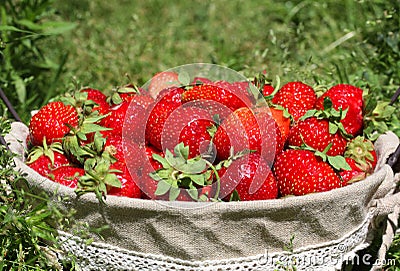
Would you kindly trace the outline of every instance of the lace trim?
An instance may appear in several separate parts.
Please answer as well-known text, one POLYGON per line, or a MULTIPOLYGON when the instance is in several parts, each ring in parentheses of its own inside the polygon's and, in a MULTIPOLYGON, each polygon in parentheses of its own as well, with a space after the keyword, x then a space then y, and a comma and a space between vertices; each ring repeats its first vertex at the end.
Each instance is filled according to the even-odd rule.
POLYGON ((321 244, 316 247, 306 247, 294 252, 268 253, 267 250, 264 254, 247 257, 222 260, 194 261, 190 261, 159 255, 148 254, 131 251, 107 244, 99 242, 94 242, 89 245, 85 244, 82 239, 65 232, 59 232, 59 238, 62 244, 62 250, 71 252, 77 257, 77 261, 82 270, 129 270, 152 271, 167 271, 171 270, 188 271, 220 270, 229 271, 245 271, 288 270, 284 267, 296 266, 297 270, 335 270, 341 267, 343 262, 347 260, 351 260, 355 256, 355 252, 366 247, 365 243, 372 217, 370 213, 359 228, 353 232, 338 240, 333 241, 328 244, 321 244))

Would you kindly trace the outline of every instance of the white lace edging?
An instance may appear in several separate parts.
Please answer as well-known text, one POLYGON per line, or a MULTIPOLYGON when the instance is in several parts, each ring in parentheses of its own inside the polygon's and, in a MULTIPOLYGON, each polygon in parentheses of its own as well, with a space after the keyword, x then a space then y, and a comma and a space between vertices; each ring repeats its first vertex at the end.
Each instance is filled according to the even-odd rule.
POLYGON ((169 270, 181 271, 250 271, 287 270, 286 267, 295 266, 299 270, 320 271, 335 270, 339 269, 345 261, 352 260, 356 252, 368 246, 365 242, 367 237, 371 220, 373 216, 369 214, 360 226, 354 231, 338 240, 332 241, 327 244, 321 244, 317 246, 302 248, 293 252, 268 253, 267 248, 264 254, 246 257, 222 260, 190 261, 161 255, 147 254, 128 250, 104 243, 98 242, 94 242, 89 245, 85 244, 82 239, 65 232, 60 231, 58 237, 61 242, 62 250, 70 252, 76 256, 79 265, 81 269, 86 271, 99 270, 120 270, 161 271, 171 271, 169 270))

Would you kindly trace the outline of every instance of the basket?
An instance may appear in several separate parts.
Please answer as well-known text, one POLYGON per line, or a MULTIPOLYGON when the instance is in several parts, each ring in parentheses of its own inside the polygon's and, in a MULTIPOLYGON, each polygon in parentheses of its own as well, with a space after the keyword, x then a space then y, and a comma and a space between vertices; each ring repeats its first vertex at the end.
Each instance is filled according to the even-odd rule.
MULTIPOLYGON (((395 191, 399 178, 386 162, 389 155, 393 153, 399 144, 399 139, 394 133, 389 132, 379 137, 375 144, 379 160, 375 172, 364 180, 345 187, 326 192, 264 201, 199 203, 191 202, 171 202, 125 198, 109 195, 104 206, 100 205, 94 194, 87 194, 79 198, 75 195, 74 190, 57 184, 41 176, 24 164, 23 155, 26 150, 24 143, 28 130, 26 126, 18 122, 13 122, 11 133, 5 137, 11 150, 22 155, 15 162, 18 169, 26 174, 28 180, 34 188, 46 192, 53 197, 66 196, 70 199, 65 207, 77 209, 76 219, 96 228, 108 225, 108 229, 102 232, 102 239, 93 234, 94 242, 89 245, 73 233, 58 231, 63 251, 74 253, 82 270, 178 270, 186 271, 209 270, 288 270, 295 266, 297 270, 340 270, 344 262, 354 259, 359 251, 368 247, 376 234, 378 228, 383 229, 382 246, 377 255, 378 259, 384 259, 386 252, 392 241, 396 229, 399 214, 400 194, 395 191)), ((378 270, 381 266, 374 261, 372 270, 378 270)))

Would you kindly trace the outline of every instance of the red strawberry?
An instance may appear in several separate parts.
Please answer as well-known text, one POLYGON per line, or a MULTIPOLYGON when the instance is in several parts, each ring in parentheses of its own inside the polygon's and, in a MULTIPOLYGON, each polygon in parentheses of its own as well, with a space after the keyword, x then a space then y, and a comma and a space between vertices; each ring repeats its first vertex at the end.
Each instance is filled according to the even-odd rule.
POLYGON ((269 84, 265 84, 263 87, 262 92, 263 96, 267 96, 270 95, 274 92, 275 88, 271 85, 269 84))
POLYGON ((108 128, 112 128, 113 132, 111 133, 118 135, 122 135, 122 131, 124 122, 125 120, 125 116, 129 106, 129 103, 125 102, 118 105, 111 107, 108 113, 108 116, 101 120, 101 125, 108 128))
POLYGON ((339 84, 334 86, 327 91, 321 96, 316 100, 315 107, 318 109, 324 109, 324 101, 325 97, 329 97, 331 99, 333 106, 336 110, 343 109, 343 110, 348 109, 347 113, 344 119, 341 121, 347 133, 356 136, 362 132, 363 124, 363 109, 364 105, 363 98, 363 90, 354 86, 346 84, 339 84))
POLYGON ((334 170, 330 165, 312 152, 307 150, 293 149, 288 149, 277 155, 273 170, 277 180, 280 193, 282 196, 293 195, 297 196, 311 193, 328 191, 342 186, 342 182, 334 170))
POLYGON ((247 106, 251 104, 247 93, 238 88, 233 87, 230 83, 225 83, 229 86, 224 86, 218 82, 211 85, 207 84, 197 85, 185 91, 182 95, 182 103, 191 103, 210 111, 211 115, 219 115, 222 120, 233 111, 239 108, 247 106))
POLYGON ((343 155, 347 144, 347 140, 342 135, 339 131, 332 133, 330 131, 330 125, 328 119, 319 119, 316 117, 311 117, 304 120, 299 121, 291 128, 288 139, 288 144, 292 146, 300 146, 304 143, 313 148, 321 152, 325 150, 329 144, 333 144, 328 151, 327 154, 332 156, 339 155, 343 155))
POLYGON ((107 96, 99 90, 90 88, 84 88, 86 89, 82 89, 81 92, 86 92, 88 96, 87 97, 88 100, 91 100, 97 104, 97 105, 93 107, 93 111, 97 110, 101 115, 102 115, 106 114, 109 108, 109 105, 106 100, 107 98, 107 96))
POLYGON ((108 153, 116 159, 117 161, 125 164, 124 147, 121 136, 112 134, 106 138, 106 141, 104 147, 104 151, 108 153))
POLYGON ((281 109, 277 107, 269 107, 270 111, 280 130, 283 142, 287 142, 286 141, 289 135, 291 122, 290 118, 285 116, 285 112, 284 109, 281 109))
POLYGON ((69 161, 66 156, 62 153, 61 146, 55 145, 58 143, 54 143, 48 147, 46 144, 43 146, 36 146, 30 150, 26 164, 43 176, 47 176, 50 172, 52 170, 64 165, 68 165, 69 161))
POLYGON ((346 148, 344 155, 348 164, 349 164, 352 170, 341 170, 339 173, 346 184, 352 183, 366 178, 369 175, 373 173, 377 163, 377 155, 375 151, 373 143, 361 136, 358 136, 349 142, 346 148))
POLYGON ((161 168, 162 166, 159 162, 154 159, 153 156, 155 154, 157 154, 163 157, 164 157, 164 154, 152 146, 151 145, 147 145, 145 148, 146 155, 149 162, 151 166, 152 170, 153 171, 161 168))
POLYGON ((157 188, 157 181, 151 178, 149 174, 157 170, 162 168, 162 164, 153 158, 153 154, 157 154, 163 157, 164 154, 152 146, 148 145, 145 148, 146 161, 143 164, 138 173, 139 177, 139 186, 142 191, 142 198, 147 199, 155 199, 158 197, 154 194, 157 188))
POLYGON ((287 109, 289 113, 293 116, 294 120, 296 121, 308 111, 308 110, 313 109, 317 98, 315 91, 309 86, 301 82, 289 82, 282 86, 282 87, 275 95, 271 101, 275 104, 280 105, 287 109))
POLYGON ((122 99, 125 101, 130 102, 137 105, 141 106, 145 109, 155 102, 155 100, 150 96, 146 95, 136 94, 138 95, 130 96, 122 99))
POLYGON ((61 142, 62 137, 70 131, 69 125, 73 127, 78 127, 78 114, 75 108, 69 105, 66 105, 61 102, 50 102, 41 108, 32 118, 29 125, 29 129, 31 137, 32 144, 37 145, 43 145, 43 139, 45 138, 48 145, 54 142, 61 142))
POLYGON ((140 198, 141 196, 141 191, 137 184, 137 176, 133 177, 128 169, 125 164, 121 164, 117 163, 111 166, 110 169, 115 169, 120 171, 122 172, 119 172, 115 173, 118 179, 121 183, 121 187, 109 187, 107 192, 109 195, 122 196, 132 198, 140 198))
POLYGON ((354 159, 352 159, 348 157, 345 157, 346 161, 349 165, 351 169, 349 170, 343 170, 339 172, 340 175, 343 181, 343 186, 362 180, 366 178, 368 174, 361 168, 357 164, 354 159))
POLYGON ((142 136, 140 132, 144 130, 144 121, 145 109, 141 106, 133 104, 131 106, 129 102, 122 102, 121 104, 111 107, 108 114, 105 118, 101 120, 101 125, 108 128, 112 128, 112 134, 119 136, 128 135, 133 140, 139 137, 144 137, 144 131, 142 136), (126 129, 125 133, 123 135, 123 129, 126 129), (130 116, 126 119, 125 118, 126 116, 130 116))
POLYGON ((154 102, 154 100, 144 89, 140 88, 135 85, 131 84, 115 89, 108 99, 109 103, 113 105, 117 105, 123 102, 126 102, 135 104, 144 107, 142 108, 147 108, 148 106, 154 102))
POLYGON ((65 186, 72 188, 76 188, 78 183, 79 178, 85 174, 85 173, 84 169, 78 167, 72 166, 61 166, 50 172, 48 176, 51 179, 55 182, 59 183, 65 186))
POLYGON ((158 73, 152 78, 148 87, 148 91, 151 97, 156 98, 161 91, 167 88, 168 88, 180 85, 179 84, 178 74, 174 72, 167 71, 158 73))
POLYGON ((233 161, 231 165, 224 171, 219 171, 221 182, 221 191, 220 196, 228 199, 231 193, 235 188, 241 201, 274 199, 278 197, 278 189, 277 182, 272 171, 266 161, 257 153, 250 153, 250 154, 243 156, 238 159, 233 161))
POLYGON ((162 135, 162 145, 164 149, 168 149, 172 151, 173 149, 178 143, 183 142, 185 146, 189 146, 189 159, 206 152, 211 140, 210 131, 214 126, 210 113, 204 109, 196 107, 179 107, 171 114, 165 123, 162 135))
POLYGON ((273 161, 276 153, 279 153, 283 147, 283 140, 278 126, 271 116, 269 112, 268 108, 256 108, 252 110, 246 107, 243 107, 236 110, 226 118, 218 128, 215 134, 213 141, 217 150, 217 157, 221 160, 227 160, 231 155, 231 150, 233 147, 233 152, 236 153, 245 150, 252 150, 257 152, 266 159, 270 165, 273 161))
POLYGON ((162 144, 161 139, 164 128, 164 125, 170 115, 174 110, 182 105, 181 96, 184 90, 181 88, 177 88, 173 87, 173 88, 166 89, 161 92, 160 93, 158 98, 154 104, 148 108, 148 114, 143 118, 147 120, 145 132, 145 140, 158 149, 162 151, 162 144))

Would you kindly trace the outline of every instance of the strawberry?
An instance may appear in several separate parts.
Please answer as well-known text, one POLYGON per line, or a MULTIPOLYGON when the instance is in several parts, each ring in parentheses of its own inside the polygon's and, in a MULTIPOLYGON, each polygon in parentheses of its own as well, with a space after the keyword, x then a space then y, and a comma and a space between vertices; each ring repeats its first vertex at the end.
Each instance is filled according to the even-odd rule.
POLYGON ((370 140, 366 139, 362 136, 358 136, 349 142, 346 148, 344 155, 347 162, 351 168, 350 170, 341 170, 339 173, 345 183, 348 184, 364 179, 369 175, 373 173, 377 163, 377 155, 375 151, 373 143, 370 140))
POLYGON ((130 174, 130 172, 125 164, 122 164, 116 163, 109 168, 119 170, 120 172, 115 173, 118 179, 121 183, 121 187, 108 187, 108 191, 106 192, 110 195, 121 196, 132 198, 140 198, 141 196, 141 191, 137 184, 137 180, 130 174))
POLYGON ((310 147, 321 152, 328 148, 330 149, 325 153, 330 156, 343 155, 346 148, 347 141, 351 136, 347 134, 342 123, 341 122, 347 114, 339 108, 339 112, 333 108, 330 100, 327 98, 324 103, 324 110, 318 110, 316 109, 310 110, 291 128, 288 139, 288 144, 292 146, 301 146, 305 144, 310 147))
POLYGON ((187 197, 180 194, 187 193, 193 201, 205 200, 200 198, 205 198, 202 194, 203 188, 209 186, 211 181, 212 172, 216 172, 212 166, 210 169, 210 163, 200 156, 193 158, 188 158, 189 152, 189 148, 182 143, 177 144, 171 152, 167 149, 164 156, 153 154, 153 159, 157 160, 163 166, 159 169, 150 173, 150 177, 154 180, 146 185, 145 189, 154 189, 154 183, 156 183, 156 189, 153 193, 153 190, 148 191, 144 190, 149 197, 164 200, 179 200, 181 195, 183 200, 187 200, 187 197))
POLYGON ((107 116, 100 121, 101 125, 107 128, 112 128, 112 134, 120 136, 123 136, 123 130, 125 128, 128 130, 124 134, 133 133, 129 135, 133 139, 136 137, 133 135, 137 135, 137 137, 141 136, 136 134, 140 132, 138 129, 141 129, 142 132, 144 128, 144 122, 143 117, 145 114, 145 109, 141 106, 133 104, 131 106, 129 102, 122 102, 121 104, 113 106, 110 109, 107 116), (129 118, 125 119, 126 116, 129 116, 129 118))
POLYGON ((148 108, 148 114, 143 118, 147 120, 145 131, 145 137, 146 141, 161 151, 162 149, 162 144, 161 139, 164 128, 164 125, 170 115, 174 110, 182 105, 181 96, 184 90, 181 88, 172 87, 164 90, 160 92, 159 96, 154 104, 148 108))
POLYGON ((316 117, 312 117, 304 120, 301 120, 291 128, 288 138, 288 144, 292 146, 302 146, 304 143, 309 146, 317 150, 322 152, 330 145, 331 145, 327 153, 327 154, 332 156, 337 155, 343 155, 346 148, 347 142, 346 138, 344 138, 340 132, 330 133, 329 129, 330 125, 328 119, 319 119, 316 117))
POLYGON ((147 95, 137 94, 138 95, 130 96, 122 99, 125 101, 130 102, 134 104, 138 105, 144 108, 145 109, 155 102, 153 101, 155 101, 152 97, 147 95))
POLYGON ((368 175, 365 170, 364 170, 358 165, 354 159, 347 157, 345 158, 348 165, 349 163, 350 169, 348 170, 343 170, 338 173, 341 177, 343 182, 343 186, 345 186, 358 181, 365 179, 368 175))
POLYGON ((92 110, 94 111, 98 111, 101 115, 103 115, 107 113, 109 109, 109 105, 106 100, 107 98, 107 96, 99 90, 91 88, 86 88, 81 90, 81 92, 83 92, 87 93, 87 99, 92 101, 98 105, 95 105, 92 110))
POLYGON ((183 142, 185 146, 189 146, 189 159, 194 157, 202 153, 206 153, 211 139, 210 131, 214 128, 215 129, 210 113, 204 109, 196 107, 179 107, 171 114, 165 123, 162 135, 162 145, 164 149, 172 150, 178 143, 183 142))
POLYGON ((286 117, 285 109, 282 109, 278 107, 270 107, 269 109, 273 118, 276 122, 280 130, 283 142, 286 142, 287 138, 288 138, 290 129, 291 121, 289 117, 286 117))
POLYGON ((268 108, 259 108, 251 109, 247 107, 243 107, 236 110, 226 118, 218 128, 214 136, 213 142, 217 151, 217 157, 221 160, 227 160, 232 154, 232 147, 234 153, 235 153, 245 150, 251 150, 257 152, 266 159, 270 165, 273 161, 276 153, 279 153, 283 147, 283 140, 278 126, 271 116, 268 108))
POLYGON ((68 165, 70 163, 67 157, 63 153, 62 149, 61 144, 57 143, 53 143, 53 144, 49 146, 44 142, 43 146, 36 146, 29 150, 29 154, 26 163, 30 167, 36 171, 43 176, 47 176, 50 172, 52 170, 64 165, 68 165))
POLYGON ((164 154, 154 147, 148 144, 145 148, 145 157, 146 161, 142 165, 138 172, 139 178, 139 186, 142 192, 142 198, 147 199, 155 199, 158 197, 154 194, 157 188, 157 182, 148 175, 153 172, 162 168, 162 164, 153 158, 154 153, 155 154, 159 155, 164 158, 164 154))
POLYGON ((243 156, 238 159, 233 161, 225 171, 219 171, 221 182, 221 191, 220 196, 228 199, 231 195, 234 188, 241 201, 275 199, 278 195, 278 188, 276 179, 267 162, 257 153, 250 153, 250 154, 243 156))
POLYGON ((114 89, 112 94, 107 98, 108 103, 114 105, 112 106, 117 105, 124 102, 133 103, 142 106, 143 108, 147 108, 148 106, 154 102, 154 100, 144 89, 140 88, 133 84, 130 84, 125 86, 114 89))
POLYGON ((108 153, 113 157, 119 162, 125 164, 124 147, 121 136, 113 134, 109 135, 111 136, 107 136, 106 141, 104 147, 104 151, 108 153))
POLYGON ((274 91, 275 89, 272 85, 268 84, 265 84, 262 89, 262 92, 263 96, 267 96, 271 95, 274 91))
POLYGON ((272 103, 279 105, 287 109, 294 119, 296 121, 308 111, 308 110, 313 109, 317 98, 316 94, 313 88, 301 82, 288 82, 279 89, 272 99, 272 103))
POLYGON ((29 126, 30 137, 32 144, 37 145, 42 145, 44 137, 48 146, 53 142, 60 142, 64 135, 66 135, 70 130, 69 126, 73 127, 77 127, 79 121, 78 114, 75 108, 69 105, 65 105, 64 103, 60 102, 50 102, 41 108, 31 119, 29 126))
POLYGON ((345 118, 341 121, 347 133, 348 133, 354 136, 358 135, 362 132, 363 124, 363 110, 364 106, 363 95, 363 90, 354 86, 346 84, 339 84, 332 87, 328 90, 321 96, 316 100, 315 107, 318 109, 324 109, 324 99, 328 96, 331 100, 334 108, 338 111, 340 107, 344 110, 348 109, 347 113, 345 118))
POLYGON ((161 152, 157 150, 157 149, 150 145, 146 145, 145 148, 145 150, 146 156, 151 166, 152 170, 153 171, 161 168, 162 166, 158 161, 153 158, 154 154, 160 155, 160 156, 164 157, 164 154, 161 152))
POLYGON ((148 91, 151 97, 156 98, 161 91, 167 88, 168 88, 180 85, 179 84, 178 74, 174 72, 168 71, 164 71, 166 72, 161 72, 156 74, 151 80, 148 87, 148 91))
POLYGON ((219 115, 222 120, 233 111, 239 108, 244 107, 251 104, 248 95, 240 89, 234 87, 229 83, 226 82, 227 86, 217 82, 213 84, 206 84, 193 86, 193 87, 186 90, 182 95, 182 101, 184 104, 189 102, 210 111, 211 115, 219 115))
POLYGON ((330 165, 312 152, 308 150, 292 149, 288 149, 277 155, 273 170, 277 180, 280 193, 282 196, 293 195, 298 196, 318 192, 328 191, 342 186, 342 182, 339 176, 330 165))
POLYGON ((82 168, 77 167, 73 166, 61 166, 50 172, 48 176, 51 179, 55 182, 71 188, 76 188, 78 183, 79 178, 85 174, 85 170, 82 168))

